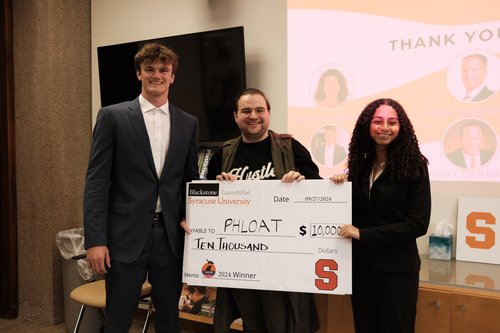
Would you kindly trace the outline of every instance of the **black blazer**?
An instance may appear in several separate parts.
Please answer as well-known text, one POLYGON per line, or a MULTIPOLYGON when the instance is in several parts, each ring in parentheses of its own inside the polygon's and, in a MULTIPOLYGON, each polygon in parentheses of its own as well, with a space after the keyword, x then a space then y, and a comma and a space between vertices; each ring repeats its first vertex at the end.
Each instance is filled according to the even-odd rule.
MULTIPOLYGON (((336 144, 335 144, 333 161, 333 165, 336 165, 340 163, 345 159, 346 155, 346 150, 343 146, 336 144)), ((326 163, 325 162, 325 144, 321 144, 313 150, 312 154, 317 161, 322 164, 326 163)))
POLYGON ((370 193, 368 178, 352 182, 352 199, 353 225, 360 229, 360 240, 353 240, 353 267, 361 268, 365 267, 386 272, 414 272, 420 270, 420 260, 416 242, 416 238, 426 234, 429 224, 431 208, 431 198, 429 177, 427 167, 425 173, 417 181, 402 180, 393 182, 387 169, 378 177, 372 186, 370 193))
POLYGON ((198 178, 197 159, 198 119, 169 104, 171 126, 170 141, 161 176, 157 177, 148 135, 138 99, 106 107, 99 111, 93 134, 93 139, 84 191, 84 235, 86 248, 101 245, 107 245, 112 259, 127 263, 133 262, 141 253, 151 229, 158 193, 161 199, 162 209, 170 246, 175 257, 182 258, 184 232, 180 225, 181 220, 185 215, 185 183, 198 178))

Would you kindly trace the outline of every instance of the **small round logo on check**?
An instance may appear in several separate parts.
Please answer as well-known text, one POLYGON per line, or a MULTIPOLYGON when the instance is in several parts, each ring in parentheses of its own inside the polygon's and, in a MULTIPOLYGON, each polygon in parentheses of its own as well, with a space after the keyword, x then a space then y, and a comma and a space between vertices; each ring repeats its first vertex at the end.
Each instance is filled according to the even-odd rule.
POLYGON ((211 278, 215 275, 216 271, 216 267, 213 262, 213 261, 207 259, 207 261, 202 267, 202 273, 205 277, 206 278, 211 278))

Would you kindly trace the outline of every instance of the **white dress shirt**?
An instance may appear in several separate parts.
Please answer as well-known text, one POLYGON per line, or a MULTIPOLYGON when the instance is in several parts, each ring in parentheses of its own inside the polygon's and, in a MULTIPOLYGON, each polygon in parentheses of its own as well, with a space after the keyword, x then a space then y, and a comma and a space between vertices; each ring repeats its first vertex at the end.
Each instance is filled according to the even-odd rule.
POLYGON ((324 155, 324 165, 328 167, 332 167, 334 164, 335 144, 325 144, 324 155))
MULTIPOLYGON (((170 135, 170 126, 169 107, 168 102, 158 108, 153 105, 140 94, 139 99, 140 106, 149 138, 151 148, 155 166, 158 177, 161 175, 167 151, 168 151, 170 135)), ((158 196, 156 212, 161 212, 161 207, 160 198, 158 196)))
POLYGON ((481 160, 480 155, 479 153, 474 156, 469 155, 462 151, 466 166, 467 170, 468 169, 478 168, 481 167, 481 160))
POLYGON ((482 85, 473 90, 468 93, 466 93, 465 97, 462 99, 465 101, 472 101, 480 92, 484 87, 485 89, 485 84, 482 85))

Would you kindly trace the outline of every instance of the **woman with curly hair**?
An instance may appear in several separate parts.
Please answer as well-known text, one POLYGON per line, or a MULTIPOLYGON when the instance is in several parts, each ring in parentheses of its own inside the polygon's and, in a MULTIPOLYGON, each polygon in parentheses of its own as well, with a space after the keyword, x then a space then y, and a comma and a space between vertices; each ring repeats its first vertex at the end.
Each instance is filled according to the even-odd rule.
POLYGON ((349 95, 349 90, 346 77, 339 69, 329 69, 323 72, 318 82, 315 94, 315 98, 317 105, 324 109, 331 110, 340 107, 347 99, 349 95))
POLYGON ((420 151, 413 127, 403 107, 395 100, 385 98, 374 101, 367 105, 360 115, 356 123, 349 146, 348 165, 348 175, 335 175, 330 178, 336 183, 342 183, 347 180, 352 182, 352 224, 343 225, 339 233, 345 238, 351 238, 353 247, 352 284, 353 289, 352 306, 356 332, 414 332, 419 280, 420 261, 416 240, 427 232, 430 217, 431 205, 430 185, 427 166, 428 160, 420 151))

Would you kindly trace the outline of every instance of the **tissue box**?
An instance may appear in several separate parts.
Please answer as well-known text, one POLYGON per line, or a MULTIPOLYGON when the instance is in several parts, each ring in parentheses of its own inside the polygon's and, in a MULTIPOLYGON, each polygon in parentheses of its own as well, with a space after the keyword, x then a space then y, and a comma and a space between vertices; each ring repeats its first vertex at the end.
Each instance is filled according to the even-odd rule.
POLYGON ((447 260, 451 260, 452 247, 453 243, 453 236, 439 236, 429 235, 429 259, 447 260))

